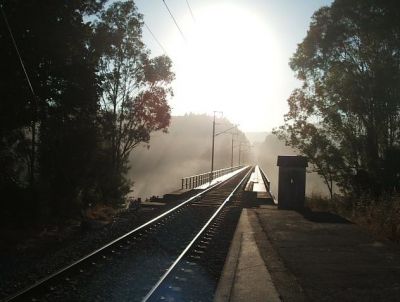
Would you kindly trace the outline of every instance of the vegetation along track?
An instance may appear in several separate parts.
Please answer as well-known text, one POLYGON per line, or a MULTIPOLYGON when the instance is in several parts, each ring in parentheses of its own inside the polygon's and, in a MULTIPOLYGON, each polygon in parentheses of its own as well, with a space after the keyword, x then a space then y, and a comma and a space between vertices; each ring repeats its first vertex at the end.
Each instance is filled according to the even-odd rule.
MULTIPOLYGON (((187 262, 187 257, 197 257, 189 246, 201 248, 198 243, 204 243, 203 248, 208 245, 219 224, 223 221, 229 211, 221 205, 226 203, 237 189, 242 186, 251 169, 247 168, 225 182, 216 185, 190 198, 176 207, 157 217, 52 275, 39 281, 34 285, 6 300, 9 301, 140 301, 154 289, 154 285, 159 283, 160 278, 168 271, 172 264, 179 264, 175 261, 178 257, 187 262), (205 231, 200 236, 200 230, 205 231), (182 251, 188 252, 183 256, 182 251)), ((214 273, 213 282, 203 288, 214 289, 219 274, 214 273)), ((188 283, 188 287, 197 287, 196 283, 188 283)), ((211 259, 207 269, 209 271, 213 264, 211 259)))

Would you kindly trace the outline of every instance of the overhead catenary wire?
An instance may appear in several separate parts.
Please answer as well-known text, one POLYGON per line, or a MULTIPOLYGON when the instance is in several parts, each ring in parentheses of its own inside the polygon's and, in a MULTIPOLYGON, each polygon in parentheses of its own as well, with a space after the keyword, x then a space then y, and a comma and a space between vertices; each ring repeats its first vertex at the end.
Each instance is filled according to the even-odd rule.
POLYGON ((185 42, 187 42, 187 40, 176 20, 168 6, 166 2, 164 1, 166 0, 162 0, 165 6, 174 22, 182 37, 185 42))
POLYGON ((12 42, 16 52, 30 90, 32 94, 33 99, 31 103, 32 105, 32 109, 33 113, 31 123, 31 134, 30 169, 30 184, 33 185, 35 177, 34 174, 35 165, 36 149, 35 144, 36 146, 36 122, 37 108, 38 106, 37 101, 37 97, 34 90, 23 60, 9 23, 4 10, 2 4, 0 4, 0 10, 8 31, 10 35, 12 42))
POLYGON ((195 18, 192 10, 188 0, 186 0, 186 3, 191 15, 194 22, 196 22, 196 19, 195 18))
POLYGON ((16 42, 14 36, 7 18, 3 8, 3 6, 4 5, 0 4, 0 8, 2 16, 5 22, 7 29, 9 33, 14 47, 16 52, 25 76, 27 82, 34 99, 36 98, 36 94, 35 93, 28 74, 23 60, 16 42))
POLYGON ((144 23, 145 26, 152 36, 153 38, 162 50, 163 51, 166 56, 167 54, 167 53, 164 47, 163 46, 154 34, 146 23, 144 23))

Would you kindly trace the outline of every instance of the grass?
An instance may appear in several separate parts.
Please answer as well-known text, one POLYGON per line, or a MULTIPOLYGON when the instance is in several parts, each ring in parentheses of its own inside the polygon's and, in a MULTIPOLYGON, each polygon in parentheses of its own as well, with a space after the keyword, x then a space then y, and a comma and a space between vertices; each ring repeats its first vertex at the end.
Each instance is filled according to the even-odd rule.
POLYGON ((313 210, 325 211, 337 214, 361 226, 366 229, 376 237, 385 240, 389 240, 396 243, 400 243, 400 195, 383 197, 376 200, 366 197, 352 198, 340 196, 335 196, 332 200, 316 195, 306 198, 306 206, 313 210))
POLYGON ((93 207, 88 209, 86 212, 86 217, 92 220, 102 221, 106 223, 107 223, 111 222, 116 214, 116 210, 112 207, 107 205, 99 204, 98 204, 93 207))

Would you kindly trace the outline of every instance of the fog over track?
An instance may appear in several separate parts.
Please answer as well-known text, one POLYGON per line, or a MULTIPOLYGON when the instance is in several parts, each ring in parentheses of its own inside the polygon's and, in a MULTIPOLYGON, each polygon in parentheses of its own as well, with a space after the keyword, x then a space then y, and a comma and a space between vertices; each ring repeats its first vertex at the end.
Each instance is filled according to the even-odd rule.
MULTIPOLYGON (((134 183, 132 195, 144 199, 154 195, 162 195, 170 192, 180 187, 180 178, 210 171, 211 147, 212 116, 189 114, 184 116, 173 116, 168 133, 159 132, 152 135, 149 149, 144 144, 138 147, 131 153, 131 168, 128 174, 134 183)), ((272 193, 277 194, 278 174, 278 169, 276 162, 278 155, 296 155, 295 151, 280 141, 272 134, 265 132, 249 133, 248 138, 253 147, 242 152, 241 159, 250 164, 259 164, 268 174, 271 181, 272 193)), ((215 142, 215 169, 229 167, 231 158, 231 135, 229 134, 217 136, 215 142)), ((309 173, 307 177, 307 195, 318 194, 327 195, 327 190, 321 178, 315 173, 309 173)), ((226 119, 217 120, 217 132, 227 129, 234 125, 226 119)), ((238 143, 235 137, 234 160, 234 166, 238 164, 238 143)))

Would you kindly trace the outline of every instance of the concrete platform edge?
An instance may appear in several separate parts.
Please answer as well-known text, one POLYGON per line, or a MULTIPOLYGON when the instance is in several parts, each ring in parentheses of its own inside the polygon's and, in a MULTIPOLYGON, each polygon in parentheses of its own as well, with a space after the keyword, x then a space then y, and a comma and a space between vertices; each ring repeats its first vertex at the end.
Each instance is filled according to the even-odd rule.
POLYGON ((214 298, 214 302, 230 301, 234 302, 245 301, 252 301, 256 302, 263 301, 269 301, 274 302, 281 301, 280 297, 272 281, 272 278, 260 254, 255 238, 255 233, 249 218, 248 210, 244 209, 241 214, 239 222, 235 232, 217 289, 214 298))
MULTIPOLYGON (((242 233, 240 229, 240 220, 236 228, 230 247, 228 254, 226 258, 221 276, 215 294, 214 298, 214 302, 219 302, 230 301, 231 292, 234 284, 236 271, 240 252, 241 245, 241 241, 242 233)), ((244 213, 242 211, 240 219, 244 213)))

